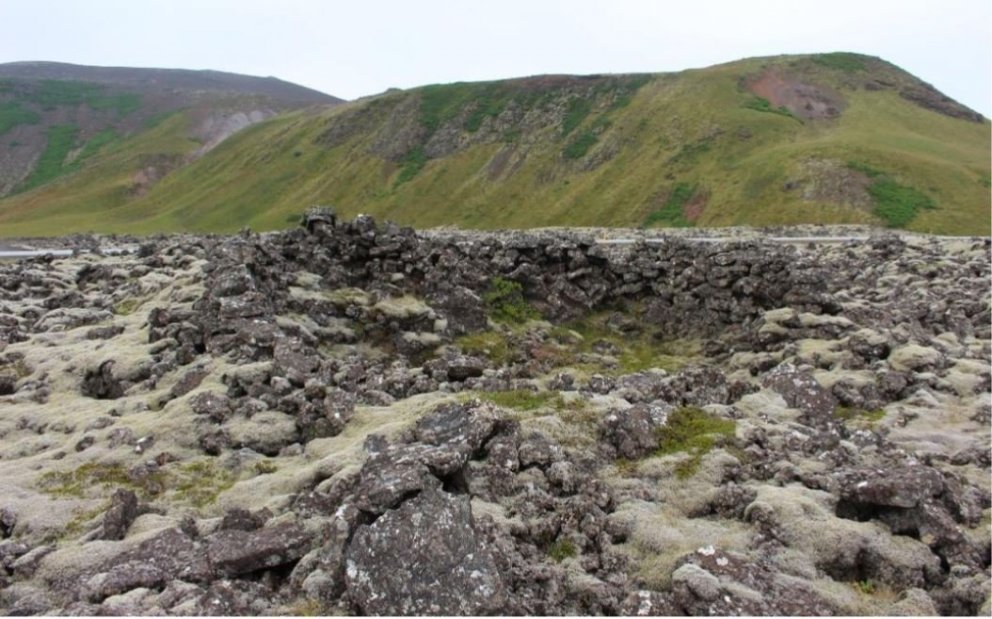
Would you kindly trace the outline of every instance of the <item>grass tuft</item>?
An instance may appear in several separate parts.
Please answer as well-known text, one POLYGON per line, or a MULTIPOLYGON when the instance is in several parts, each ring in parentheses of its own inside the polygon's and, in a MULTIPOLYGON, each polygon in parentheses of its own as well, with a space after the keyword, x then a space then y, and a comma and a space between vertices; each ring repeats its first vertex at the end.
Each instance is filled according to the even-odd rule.
POLYGON ((637 460, 633 460, 625 458, 618 458, 614 463, 618 474, 622 477, 627 478, 635 477, 637 474, 639 465, 637 460))
POLYGON ((552 407, 556 409, 562 409, 568 406, 564 399, 558 392, 537 392, 520 389, 520 390, 484 392, 479 396, 501 407, 526 412, 548 407, 552 407))
POLYGON ((872 421, 877 421, 881 419, 885 416, 885 411, 881 409, 871 410, 867 410, 856 408, 842 406, 838 406, 835 410, 835 416, 840 420, 866 419, 872 421))
POLYGON ((204 460, 181 465, 175 475, 175 486, 176 498, 199 508, 215 502, 219 495, 234 485, 236 480, 234 474, 210 460, 204 460))
POLYGON ((864 162, 853 160, 846 163, 847 167, 852 170, 860 172, 871 178, 877 178, 883 174, 881 171, 864 162))
POLYGON ((676 476, 681 480, 692 476, 697 471, 703 456, 719 444, 732 440, 736 430, 736 422, 714 416, 699 408, 690 406, 678 408, 669 415, 665 424, 658 429, 659 446, 654 455, 666 455, 685 452, 691 456, 675 466, 676 476))
POLYGON ((854 588, 859 592, 866 595, 871 595, 877 592, 877 588, 874 582, 869 579, 857 581, 853 583, 854 588))
POLYGON ((144 302, 140 299, 131 297, 123 300, 113 306, 113 313, 117 315, 124 316, 132 314, 144 302))
POLYGON ((575 557, 578 553, 576 546, 571 540, 564 538, 558 540, 550 545, 547 552, 550 558, 559 563, 569 558, 575 557))
POLYGON ((506 335, 497 331, 485 331, 466 335, 456 338, 454 343, 466 354, 486 357, 496 365, 506 365, 512 361, 514 354, 506 335))
POLYGON ((848 421, 863 420, 873 424, 884 418, 886 413, 883 409, 868 410, 850 407, 838 406, 835 410, 834 416, 838 419, 844 421, 848 421))
POLYGON ((88 462, 71 471, 48 471, 39 478, 39 484, 46 493, 55 496, 84 497, 87 490, 95 486, 108 487, 123 487, 131 489, 144 498, 159 493, 164 486, 165 474, 160 471, 141 477, 132 477, 122 465, 88 462))
POLYGON ((300 617, 325 617, 333 614, 326 604, 317 599, 309 598, 305 598, 290 607, 290 615, 300 617))
POLYGON ((254 468, 256 473, 260 475, 271 474, 278 471, 278 465, 271 460, 265 459, 267 460, 261 460, 255 463, 254 468))
POLYGON ((84 532, 84 528, 96 518, 105 512, 110 506, 109 500, 91 509, 74 509, 72 518, 64 525, 60 535, 51 541, 61 541, 73 539, 84 532))

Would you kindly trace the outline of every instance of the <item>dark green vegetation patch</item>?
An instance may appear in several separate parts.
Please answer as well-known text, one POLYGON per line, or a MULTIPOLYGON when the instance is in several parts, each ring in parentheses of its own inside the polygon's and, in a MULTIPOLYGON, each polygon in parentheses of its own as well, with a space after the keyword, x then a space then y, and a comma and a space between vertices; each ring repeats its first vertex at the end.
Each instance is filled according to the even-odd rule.
POLYGON ((496 82, 460 83, 433 85, 421 88, 421 123, 431 135, 444 124, 454 119, 464 112, 468 106, 475 105, 466 118, 464 127, 471 132, 477 131, 486 117, 495 117, 501 112, 512 97, 508 96, 505 88, 501 88, 501 84, 496 82))
POLYGON ((141 97, 134 93, 122 93, 108 94, 103 85, 85 82, 53 80, 45 80, 40 83, 40 87, 31 94, 29 99, 41 106, 46 110, 52 110, 60 106, 69 106, 85 104, 96 110, 114 110, 120 119, 139 109, 141 102, 141 97))
POLYGON ((119 139, 117 132, 112 129, 106 129, 94 135, 91 139, 87 141, 78 157, 77 161, 81 162, 96 154, 105 147, 119 139))
POLYGON ((417 175, 423 168, 426 164, 428 159, 422 146, 417 146, 407 153, 403 160, 399 175, 396 182, 397 185, 407 182, 417 175))
POLYGON ((756 111, 770 113, 784 116, 798 120, 785 106, 773 107, 770 102, 770 101, 762 97, 753 97, 744 103, 743 107, 756 111))
POLYGON ((697 191, 697 185, 681 182, 673 187, 663 206, 649 214, 642 227, 662 226, 675 227, 690 227, 694 224, 685 217, 684 207, 695 195, 697 191))
POLYGON ((573 141, 568 144, 563 151, 563 156, 567 159, 573 160, 578 159, 586 155, 589 150, 595 145, 598 140, 597 136, 590 131, 584 131, 576 137, 573 141))
POLYGON ((874 203, 873 212, 882 219, 890 227, 904 227, 912 221, 920 211, 936 208, 936 204, 932 198, 915 188, 898 182, 886 173, 861 162, 848 162, 849 168, 866 174, 872 181, 867 190, 874 203))
POLYGON ((69 155, 78 145, 79 126, 71 124, 51 126, 46 133, 47 141, 46 146, 33 172, 17 190, 26 191, 48 182, 54 179, 78 170, 83 162, 119 138, 113 129, 101 131, 88 140, 72 161, 68 161, 69 155))
POLYGON ((874 212, 884 220, 889 227, 905 227, 921 210, 935 208, 935 203, 930 197, 915 188, 903 185, 889 178, 881 178, 869 186, 868 190, 875 202, 874 212))
POLYGON ((519 324, 529 320, 539 318, 540 314, 531 306, 524 299, 522 286, 517 282, 497 276, 491 279, 489 290, 482 296, 493 320, 515 324, 519 324))
MULTIPOLYGON (((564 157, 569 160, 582 158, 598 140, 596 131, 608 126, 607 117, 611 112, 629 105, 636 91, 650 80, 650 75, 593 77, 587 86, 580 83, 565 86, 551 82, 547 84, 528 84, 526 80, 514 80, 503 82, 459 83, 427 86, 420 89, 420 123, 426 129, 428 138, 445 124, 461 118, 461 128, 473 133, 479 130, 486 118, 496 118, 512 103, 525 110, 544 107, 572 88, 578 91, 568 101, 560 132, 563 138, 569 136, 592 116, 598 100, 606 109, 595 120, 590 128, 569 141, 562 151, 564 157)), ((405 161, 399 182, 404 182, 417 174, 427 160, 415 147, 405 161)), ((514 142, 520 130, 511 130, 503 139, 507 142, 514 142)))
POLYGON ((833 52, 835 53, 820 54, 812 57, 813 62, 829 68, 845 72, 853 72, 866 70, 865 57, 859 54, 844 52, 833 52))
POLYGON ((562 123, 562 135, 566 136, 582 123, 589 114, 592 109, 592 103, 587 99, 580 97, 571 100, 562 123))
POLYGON ((66 159, 69 153, 75 146, 79 128, 74 125, 54 125, 49 128, 46 135, 47 139, 47 144, 33 172, 25 181, 19 190, 27 190, 39 186, 59 176, 67 171, 66 159))
POLYGON ((17 102, 5 102, 0 104, 0 136, 18 125, 27 124, 37 124, 41 117, 36 113, 30 110, 25 109, 17 102))

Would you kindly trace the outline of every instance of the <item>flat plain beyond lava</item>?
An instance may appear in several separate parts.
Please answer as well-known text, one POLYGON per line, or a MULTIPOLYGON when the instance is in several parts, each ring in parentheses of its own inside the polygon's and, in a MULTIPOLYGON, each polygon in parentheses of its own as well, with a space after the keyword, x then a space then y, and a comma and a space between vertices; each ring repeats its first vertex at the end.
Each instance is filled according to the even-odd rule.
POLYGON ((854 240, 783 242, 754 231, 721 231, 719 240, 613 231, 607 244, 592 230, 473 232, 404 229, 363 217, 344 223, 324 213, 292 231, 259 235, 65 239, 73 247, 135 250, 0 262, 0 614, 248 615, 313 614, 990 615, 990 241, 844 229, 815 231, 854 240))

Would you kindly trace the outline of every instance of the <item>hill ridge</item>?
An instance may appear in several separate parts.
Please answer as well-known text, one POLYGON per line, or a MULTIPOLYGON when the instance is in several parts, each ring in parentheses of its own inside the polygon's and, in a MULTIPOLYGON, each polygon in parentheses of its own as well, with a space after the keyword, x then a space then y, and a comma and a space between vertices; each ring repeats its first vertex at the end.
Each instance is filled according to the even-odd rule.
POLYGON ((20 194, 75 173, 91 161, 98 161, 115 146, 148 133, 167 117, 179 113, 185 121, 181 132, 173 133, 173 146, 146 153, 129 164, 133 181, 122 190, 129 196, 143 195, 150 184, 175 169, 201 157, 237 131, 282 112, 310 106, 337 105, 343 100, 275 78, 265 78, 215 71, 98 67, 41 61, 26 61, 0 65, 0 142, 0 196, 20 194))

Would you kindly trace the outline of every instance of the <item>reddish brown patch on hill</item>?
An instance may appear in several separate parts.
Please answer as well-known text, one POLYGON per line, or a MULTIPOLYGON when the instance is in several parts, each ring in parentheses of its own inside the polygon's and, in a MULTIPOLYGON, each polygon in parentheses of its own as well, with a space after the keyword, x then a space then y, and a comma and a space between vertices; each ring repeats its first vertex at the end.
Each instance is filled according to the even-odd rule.
POLYGON ((502 177, 507 177, 520 167, 526 157, 526 154, 518 155, 516 145, 507 145, 495 154, 487 165, 487 177, 490 181, 494 181, 498 180, 502 177))
POLYGON ((823 119, 839 117, 845 105, 844 100, 838 92, 828 87, 811 84, 772 71, 768 71, 759 77, 748 82, 747 87, 752 93, 769 101, 774 108, 784 107, 795 116, 806 119, 823 119))
POLYGON ((697 222, 705 209, 709 198, 709 192, 704 190, 698 190, 687 203, 683 205, 682 210, 684 218, 693 223, 697 222))
POLYGON ((127 189, 127 195, 139 197, 146 195, 149 190, 164 177, 183 164, 183 157, 179 155, 157 154, 159 155, 140 155, 140 162, 141 168, 131 176, 131 184, 127 189))

